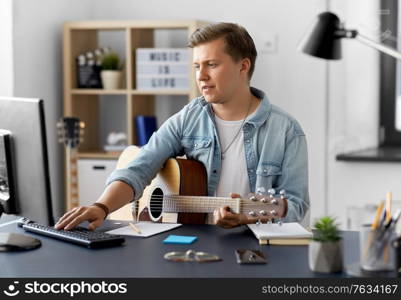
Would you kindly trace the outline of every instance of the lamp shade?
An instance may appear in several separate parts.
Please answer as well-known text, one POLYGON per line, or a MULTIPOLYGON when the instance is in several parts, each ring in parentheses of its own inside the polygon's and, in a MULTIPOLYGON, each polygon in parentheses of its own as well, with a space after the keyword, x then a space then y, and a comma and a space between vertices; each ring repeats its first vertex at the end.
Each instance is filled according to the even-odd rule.
POLYGON ((330 59, 334 60, 341 59, 342 54, 341 51, 341 35, 335 34, 341 30, 341 26, 339 18, 335 14, 328 12, 323 12, 317 16, 317 18, 314 23, 311 31, 307 33, 301 41, 298 48, 303 52, 307 54, 325 59, 330 59))

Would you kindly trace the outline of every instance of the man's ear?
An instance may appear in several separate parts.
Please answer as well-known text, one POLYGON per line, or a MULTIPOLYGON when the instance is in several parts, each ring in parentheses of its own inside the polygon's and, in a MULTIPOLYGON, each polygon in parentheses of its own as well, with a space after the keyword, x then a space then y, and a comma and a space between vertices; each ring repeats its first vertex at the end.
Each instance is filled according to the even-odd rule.
POLYGON ((246 74, 247 76, 248 74, 251 66, 251 62, 249 58, 245 58, 241 60, 241 67, 240 71, 242 74, 242 72, 246 74))

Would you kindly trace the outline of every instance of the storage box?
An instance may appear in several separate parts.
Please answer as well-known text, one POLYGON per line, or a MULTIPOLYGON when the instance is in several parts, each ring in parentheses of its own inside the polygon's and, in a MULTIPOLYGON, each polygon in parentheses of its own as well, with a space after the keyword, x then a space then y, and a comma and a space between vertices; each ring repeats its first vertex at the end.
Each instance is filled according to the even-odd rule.
POLYGON ((118 161, 114 159, 101 160, 93 159, 78 159, 77 166, 78 164, 78 180, 79 202, 80 205, 90 205, 94 203, 99 197, 103 192, 105 188, 105 184, 108 177, 116 167, 118 161))

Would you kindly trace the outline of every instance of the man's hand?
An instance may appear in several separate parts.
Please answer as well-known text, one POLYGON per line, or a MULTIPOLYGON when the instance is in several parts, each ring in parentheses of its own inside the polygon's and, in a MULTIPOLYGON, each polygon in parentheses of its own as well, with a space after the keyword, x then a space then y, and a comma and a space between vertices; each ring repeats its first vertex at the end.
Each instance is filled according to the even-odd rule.
POLYGON ((88 227, 89 230, 93 230, 102 224, 104 220, 105 216, 105 212, 100 207, 94 206, 81 206, 73 209, 62 216, 55 225, 56 230, 64 229, 67 230, 72 229, 81 223, 85 221, 89 221, 90 223, 88 227))
MULTIPOLYGON (((225 207, 219 207, 221 208, 215 210, 213 214, 214 218, 214 224, 215 224, 223 228, 231 228, 249 223, 248 217, 244 214, 241 214, 233 213, 228 206, 223 206, 225 207)), ((232 193, 230 194, 231 198, 241 198, 240 194, 232 193)))

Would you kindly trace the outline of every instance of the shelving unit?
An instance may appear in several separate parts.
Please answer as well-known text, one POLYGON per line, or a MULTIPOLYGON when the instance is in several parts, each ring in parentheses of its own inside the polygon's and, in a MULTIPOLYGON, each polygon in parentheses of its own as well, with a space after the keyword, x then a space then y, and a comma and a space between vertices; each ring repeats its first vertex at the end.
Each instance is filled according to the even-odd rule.
MULTIPOLYGON (((155 46, 155 31, 160 29, 171 30, 186 30, 188 36, 199 27, 207 22, 192 20, 170 21, 150 21, 140 20, 138 21, 91 21, 69 22, 64 25, 63 38, 64 96, 64 115, 77 117, 86 123, 83 143, 78 148, 78 158, 89 158, 104 159, 117 158, 120 153, 108 153, 103 151, 103 146, 99 138, 100 119, 99 118, 100 96, 125 96, 125 109, 126 115, 120 117, 125 118, 128 145, 136 144, 136 139, 134 119, 135 115, 154 115, 155 107, 155 97, 159 95, 167 95, 188 96, 189 101, 198 95, 192 64, 187 64, 191 74, 190 83, 190 88, 186 90, 136 90, 135 75, 135 48, 150 48, 155 46), (77 69, 75 60, 78 55, 105 45, 99 45, 99 36, 100 32, 116 32, 124 37, 124 48, 125 53, 122 88, 114 90, 94 89, 83 89, 77 88, 77 69)), ((181 45, 183 49, 187 45, 181 45)))

